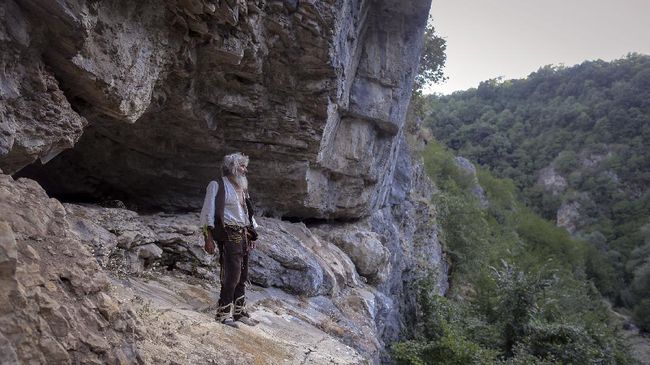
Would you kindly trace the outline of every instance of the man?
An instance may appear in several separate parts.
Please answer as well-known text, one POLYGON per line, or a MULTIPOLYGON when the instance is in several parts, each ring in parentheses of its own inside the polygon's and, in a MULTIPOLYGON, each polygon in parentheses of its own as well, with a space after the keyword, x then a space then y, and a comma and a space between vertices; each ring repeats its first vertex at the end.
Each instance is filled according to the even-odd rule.
POLYGON ((201 224, 203 228, 205 245, 204 249, 210 254, 215 253, 215 241, 219 251, 219 260, 221 268, 221 288, 217 312, 215 318, 219 322, 238 328, 237 321, 252 326, 258 323, 246 312, 245 288, 248 277, 248 265, 249 253, 254 247, 254 242, 257 238, 254 228, 256 226, 248 193, 248 184, 246 176, 249 158, 241 153, 237 152, 224 157, 222 171, 224 176, 216 181, 211 181, 207 188, 201 215, 201 224))

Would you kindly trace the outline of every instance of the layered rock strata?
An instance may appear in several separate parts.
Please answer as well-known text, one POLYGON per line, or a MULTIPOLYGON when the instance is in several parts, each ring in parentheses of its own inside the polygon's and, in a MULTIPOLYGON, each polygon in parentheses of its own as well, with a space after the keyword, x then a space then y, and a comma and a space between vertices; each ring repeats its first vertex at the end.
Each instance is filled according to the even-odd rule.
POLYGON ((15 182, 8 175, 0 175, 0 281, 2 288, 0 295, 0 359, 2 364, 60 364, 83 363, 137 364, 143 362, 135 344, 139 326, 139 321, 128 304, 116 300, 110 293, 110 279, 81 242, 73 234, 65 218, 66 212, 61 203, 48 197, 36 182, 24 179, 15 182))
MULTIPOLYGON (((343 332, 346 343, 372 359, 379 360, 386 345, 398 339, 405 325, 413 325, 417 319, 417 292, 419 279, 434 278, 439 293, 443 295, 447 288, 447 268, 437 236, 434 207, 430 203, 433 188, 419 163, 414 165, 405 143, 400 148, 398 167, 392 186, 389 204, 369 218, 353 223, 322 223, 306 226, 302 223, 291 223, 270 218, 259 218, 260 243, 251 258, 251 281, 258 286, 280 288, 289 293, 323 304, 348 314, 337 316, 337 324, 346 323, 343 332), (358 303, 351 307, 347 303, 358 303)), ((144 269, 155 267, 170 269, 217 282, 219 269, 214 259, 201 249, 202 241, 196 225, 197 213, 141 215, 121 208, 106 208, 65 204, 71 226, 107 268, 123 276, 139 275, 144 269)))
POLYGON ((253 192, 259 208, 275 216, 315 218, 357 218, 366 216, 385 202, 394 169, 398 133, 404 121, 430 0, 394 1, 343 0, 315 1, 174 0, 133 2, 110 0, 93 2, 71 1, 11 0, 4 2, 3 45, 12 52, 3 52, 3 66, 11 72, 3 83, 3 98, 9 102, 2 112, 3 142, 0 151, 0 168, 11 174, 33 177, 58 197, 101 200, 109 196, 124 200, 137 207, 194 210, 199 206, 201 192, 217 172, 223 154, 237 149, 251 156, 251 181, 266 188, 253 192), (29 104, 35 93, 44 93, 37 106, 29 104), (73 150, 61 152, 73 144, 83 134, 73 150), (29 165, 38 158, 47 163, 29 165))
MULTIPOLYGON (((132 352, 112 352, 114 348, 69 347, 87 333, 74 332, 59 344, 70 354, 62 363, 77 361, 82 356, 96 356, 110 363, 120 356, 147 363, 162 358, 149 351, 163 352, 170 360, 175 356, 200 357, 190 344, 194 330, 176 339, 162 341, 177 349, 163 348, 156 340, 161 328, 169 328, 169 320, 181 331, 189 330, 185 322, 209 323, 218 291, 219 268, 214 259, 202 250, 197 213, 142 215, 123 208, 110 208, 93 205, 63 204, 47 198, 43 190, 33 181, 3 176, 3 220, 9 223, 8 230, 21 232, 21 241, 3 247, 2 271, 8 266, 10 281, 15 282, 12 272, 27 270, 30 262, 11 263, 13 246, 31 253, 30 239, 49 255, 47 270, 53 272, 53 280, 89 288, 91 302, 81 299, 85 292, 72 289, 67 301, 53 305, 65 311, 83 311, 74 305, 108 306, 128 317, 113 316, 117 324, 106 318, 103 326, 95 327, 99 336, 128 343, 132 352), (145 333, 137 338, 118 332, 113 336, 113 325, 122 331, 126 319, 131 320, 132 331, 145 333), (89 276, 75 270, 64 276, 59 271, 66 272, 77 266, 90 267, 94 273, 89 276), (42 226, 56 227, 61 239, 40 232, 42 226), (175 287, 181 288, 182 299, 167 298, 175 287), (104 270, 114 279, 110 288, 104 270), (170 311, 175 314, 164 315, 165 321, 158 321, 159 316, 170 311), (192 288, 198 280, 202 289, 192 288)), ((260 243, 251 258, 251 281, 262 289, 250 288, 251 298, 259 315, 270 320, 269 331, 275 328, 282 316, 288 316, 302 328, 311 328, 306 340, 324 336, 332 343, 312 356, 326 355, 337 341, 351 347, 351 354, 371 363, 381 362, 387 344, 398 339, 404 325, 415 321, 417 313, 416 297, 418 280, 435 275, 440 293, 446 291, 446 269, 435 227, 435 213, 430 203, 432 188, 420 165, 413 165, 404 144, 400 155, 388 205, 367 219, 354 223, 323 223, 308 226, 267 218, 260 218, 260 243), (283 289, 286 295, 272 288, 283 289)), ((26 337, 22 334, 33 331, 35 324, 18 322, 20 312, 8 310, 3 318, 6 323, 16 323, 12 331, 5 333, 7 352, 22 362, 18 348, 37 348, 44 334, 26 337)), ((296 350, 313 343, 301 342, 285 333, 272 336, 296 350)), ((69 326, 87 327, 88 316, 77 316, 69 326)), ((210 359, 225 355, 218 349, 201 349, 210 359)), ((244 347, 227 356, 258 356, 244 347)), ((271 347, 268 336, 258 340, 271 347)), ((23 280, 40 280, 24 275, 23 280)), ((18 303, 6 302, 7 309, 18 303)))
POLYGON ((50 354, 63 362, 166 362, 195 363, 243 358, 243 364, 261 361, 247 342, 231 339, 236 351, 224 352, 218 342, 200 337, 206 348, 198 349, 189 341, 205 327, 221 336, 233 335, 211 323, 209 304, 218 290, 218 271, 213 258, 202 252, 196 212, 208 182, 219 174, 220 157, 237 149, 251 156, 250 173, 251 191, 260 214, 261 243, 251 258, 251 279, 257 286, 253 297, 268 326, 249 333, 262 348, 282 349, 269 361, 327 363, 378 363, 387 344, 398 339, 404 325, 416 321, 417 281, 435 276, 440 294, 446 290, 446 267, 437 238, 430 184, 420 166, 412 161, 402 129, 430 0, 354 0, 302 1, 189 0, 145 1, 9 0, 0 3, 3 76, 0 80, 0 167, 8 174, 33 178, 52 196, 77 203, 63 204, 48 198, 36 182, 0 174, 4 195, 0 221, 4 221, 0 267, 11 290, 3 303, 1 342, 7 361, 43 362, 50 354), (50 304, 38 300, 22 305, 43 290, 20 271, 38 272, 60 287, 50 304), (48 308, 68 308, 67 335, 49 335, 61 321, 45 326, 48 308), (79 201, 102 201, 116 208, 82 205, 79 201), (101 322, 103 306, 118 314, 101 322), (339 345, 348 352, 331 357, 339 345), (312 223, 289 223, 280 216, 312 223), (30 260, 42 260, 49 265, 34 266, 30 260), (161 207, 168 213, 144 214, 161 207), (105 342, 85 343, 98 335, 105 342), (307 356, 292 356, 291 351, 304 351, 307 356), (161 338, 160 330, 177 335, 161 338), (67 276, 65 269, 83 267, 67 276), (138 325, 138 318, 152 321, 138 325))
MULTIPOLYGON (((63 204, 49 198, 35 182, 2 175, 2 219, 8 232, 20 232, 19 240, 3 239, 2 270, 7 271, 11 286, 23 279, 25 287, 42 284, 30 260, 12 262, 16 248, 38 259, 44 255, 31 252, 45 250, 49 260, 38 267, 68 291, 66 299, 51 305, 67 313, 73 311, 75 318, 66 316, 68 323, 61 326, 94 329, 99 337, 126 342, 129 347, 108 345, 100 348, 78 347, 87 332, 74 332, 52 345, 60 350, 62 364, 95 357, 112 364, 121 358, 148 363, 162 358, 148 351, 162 352, 172 360, 174 356, 201 357, 190 343, 193 332, 184 323, 210 323, 218 288, 219 269, 214 258, 202 251, 197 213, 141 215, 123 208, 110 208, 93 205, 63 204), (163 343, 183 350, 162 347, 156 340, 161 328, 169 328, 169 321, 187 334, 163 343), (109 307, 112 312, 95 328, 97 318, 83 315, 85 306, 91 309, 109 307), (183 289, 182 300, 169 298, 159 303, 159 297, 167 298, 176 286, 183 289), (89 266, 90 274, 72 268, 89 266), (22 270, 31 274, 19 277, 13 274, 22 270), (47 231, 42 227, 56 227, 55 235, 47 231), (203 289, 191 289, 198 279, 203 289), (173 312, 161 323, 159 315, 173 312), (114 278, 111 287, 104 271, 114 278), (132 331, 145 333, 133 338, 132 331)), ((324 336, 331 345, 323 346, 300 341, 287 333, 271 336, 297 351, 305 346, 322 347, 310 356, 327 358, 336 341, 350 347, 351 359, 366 359, 340 363, 379 363, 385 354, 385 346, 398 338, 406 323, 413 323, 417 316, 416 294, 418 280, 435 276, 440 294, 446 290, 446 269, 435 227, 435 212, 430 204, 431 186, 419 165, 413 165, 407 153, 399 161, 391 196, 392 203, 365 220, 354 223, 323 223, 312 226, 260 217, 260 243, 251 258, 251 281, 266 290, 251 288, 251 298, 259 315, 270 320, 269 331, 275 331, 282 316, 289 316, 298 326, 292 332, 308 328, 305 341, 324 336), (283 289, 286 295, 272 288, 283 289)), ((11 300, 5 302, 6 311, 1 320, 8 324, 4 345, 14 364, 27 359, 19 348, 27 348, 30 355, 47 334, 41 329, 32 337, 23 334, 33 332, 44 309, 33 309, 33 322, 21 322, 20 304, 11 300)), ((233 342, 243 347, 225 357, 237 359, 240 353, 256 359, 256 352, 248 352, 243 343, 233 342)), ((225 355, 217 348, 200 350, 211 359, 225 355)), ((270 337, 257 339, 269 347, 270 337)))
MULTIPOLYGON (((376 361, 381 347, 371 315, 377 308, 375 290, 360 284, 351 265, 341 269, 340 286, 334 294, 297 297, 275 289, 250 288, 249 297, 254 315, 262 322, 259 327, 235 329, 216 323, 213 319, 217 288, 215 279, 202 279, 200 273, 219 274, 211 261, 186 260, 195 244, 181 244, 199 235, 195 228, 189 233, 183 226, 183 216, 175 225, 159 217, 144 216, 122 209, 65 205, 47 197, 44 190, 33 181, 25 179, 14 181, 10 176, 0 175, 0 285, 0 362, 7 365, 30 364, 269 364, 369 364, 376 361), (179 262, 179 270, 171 270, 162 263, 179 262), (159 257, 150 254, 152 245, 165 253, 159 257), (346 284, 348 277, 358 284, 346 284), (192 272, 195 276, 187 276, 182 272, 192 272), (132 264, 142 259, 141 266, 132 264), (136 253, 137 260, 129 256, 136 253)), ((281 236, 283 231, 306 230, 298 224, 279 223, 283 228, 276 235, 281 236)), ((312 257, 321 257, 320 270, 337 261, 323 261, 324 254, 311 252, 312 257)), ((309 293, 310 287, 293 286, 292 291, 309 293)), ((262 249, 261 256, 270 249, 262 249)))

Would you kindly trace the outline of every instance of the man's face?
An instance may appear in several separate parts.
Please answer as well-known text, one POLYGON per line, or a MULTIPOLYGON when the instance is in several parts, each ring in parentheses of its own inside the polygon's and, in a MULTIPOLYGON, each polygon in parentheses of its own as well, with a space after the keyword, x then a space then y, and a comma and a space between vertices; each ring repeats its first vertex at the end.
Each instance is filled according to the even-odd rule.
POLYGON ((237 175, 241 176, 245 176, 247 172, 247 166, 245 165, 239 165, 236 170, 237 175))

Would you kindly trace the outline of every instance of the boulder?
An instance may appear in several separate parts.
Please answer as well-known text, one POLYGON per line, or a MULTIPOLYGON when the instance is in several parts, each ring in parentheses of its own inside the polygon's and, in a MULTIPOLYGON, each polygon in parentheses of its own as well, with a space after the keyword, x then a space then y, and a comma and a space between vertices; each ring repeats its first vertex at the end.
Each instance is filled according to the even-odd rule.
POLYGON ((348 226, 338 227, 324 226, 315 231, 320 235, 335 244, 344 252, 348 255, 354 264, 359 274, 367 278, 369 282, 376 285, 384 281, 389 274, 391 267, 389 260, 390 253, 382 242, 385 238, 374 232, 368 231, 353 225, 348 226))
POLYGON ((48 197, 43 189, 33 181, 25 179, 15 180, 7 175, 0 175, 0 283, 3 289, 0 295, 0 343, 2 363, 58 363, 62 364, 81 363, 107 363, 123 349, 131 349, 125 359, 128 363, 139 364, 134 332, 138 322, 127 303, 119 303, 113 298, 110 289, 110 281, 87 248, 73 231, 66 219, 67 213, 62 204, 48 197), (120 321, 126 324, 123 331, 114 330, 109 326, 112 321, 120 321), (95 308, 106 308, 107 319, 100 317, 91 310, 95 308))
POLYGON ((334 278, 324 271, 316 255, 310 250, 305 248, 299 239, 287 231, 280 222, 273 220, 261 220, 261 225, 258 229, 259 236, 259 242, 256 249, 251 253, 250 276, 252 282, 262 286, 272 286, 282 288, 292 293, 312 296, 331 293, 334 283, 334 278))

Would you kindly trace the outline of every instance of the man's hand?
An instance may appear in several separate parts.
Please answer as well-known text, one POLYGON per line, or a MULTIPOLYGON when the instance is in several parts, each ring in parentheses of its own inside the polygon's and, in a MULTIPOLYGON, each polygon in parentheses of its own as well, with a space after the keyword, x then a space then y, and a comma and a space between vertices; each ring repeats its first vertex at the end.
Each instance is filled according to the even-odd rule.
POLYGON ((255 249, 256 245, 255 241, 258 239, 258 235, 256 231, 252 226, 253 225, 248 225, 250 226, 247 226, 245 231, 246 233, 247 242, 248 246, 248 250, 251 251, 255 249))
POLYGON ((250 225, 246 227, 246 234, 249 241, 255 241, 257 240, 259 236, 255 229, 252 225, 250 225))
POLYGON ((209 230, 207 234, 208 235, 204 235, 204 249, 207 253, 211 255, 215 253, 215 244, 213 239, 212 234, 209 230))

